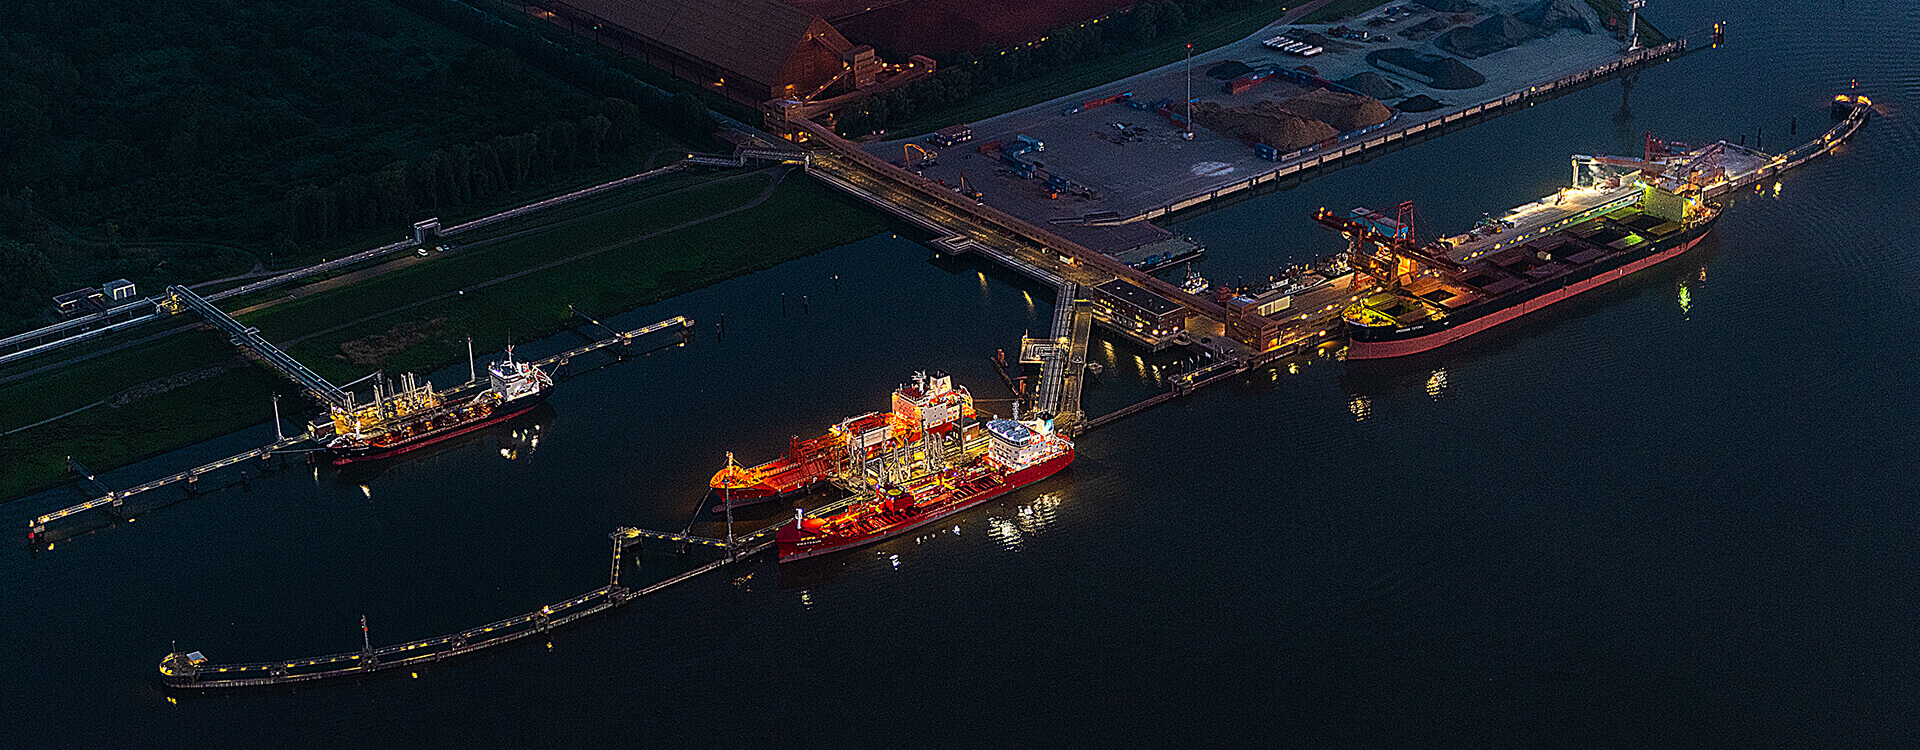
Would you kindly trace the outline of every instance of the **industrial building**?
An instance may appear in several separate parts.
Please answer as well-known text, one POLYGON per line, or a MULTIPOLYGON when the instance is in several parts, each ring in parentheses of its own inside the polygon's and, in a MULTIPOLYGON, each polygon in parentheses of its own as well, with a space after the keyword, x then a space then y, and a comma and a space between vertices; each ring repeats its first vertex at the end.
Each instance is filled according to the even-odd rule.
POLYGON ((870 46, 852 44, 823 18, 773 0, 551 0, 537 14, 681 78, 714 88, 734 100, 757 106, 777 100, 808 102, 875 88, 889 71, 870 46))

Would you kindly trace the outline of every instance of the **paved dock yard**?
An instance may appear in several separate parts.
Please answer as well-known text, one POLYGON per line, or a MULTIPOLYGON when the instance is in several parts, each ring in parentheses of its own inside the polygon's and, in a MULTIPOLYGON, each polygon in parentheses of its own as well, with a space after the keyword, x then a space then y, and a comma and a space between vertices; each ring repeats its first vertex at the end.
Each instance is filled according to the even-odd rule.
MULTIPOLYGON (((1403 87, 1407 96, 1425 94, 1447 105, 1429 112, 1400 112, 1382 128, 1338 145, 1275 162, 1262 159, 1237 137, 1197 127, 1193 141, 1183 141, 1166 117, 1116 104, 1064 115, 1084 102, 1132 91, 1134 101, 1185 100, 1188 89, 1187 64, 1182 62, 973 124, 974 140, 942 150, 935 166, 924 169, 925 176, 957 185, 962 173, 988 204, 1096 250, 1111 253, 1168 238, 1168 232, 1138 219, 1149 219, 1248 187, 1255 177, 1293 175, 1351 147, 1381 148, 1414 134, 1544 93, 1549 84, 1617 63, 1649 62, 1662 56, 1657 49, 1628 54, 1620 41, 1607 34, 1565 30, 1481 57, 1461 60, 1485 76, 1486 83, 1469 89, 1437 90, 1411 77, 1375 67, 1364 58, 1372 50, 1404 47, 1440 55, 1431 38, 1417 43, 1402 39, 1399 30, 1445 14, 1427 11, 1375 31, 1391 35, 1393 42, 1349 42, 1308 59, 1291 57, 1261 43, 1295 27, 1277 22, 1240 41, 1192 58, 1192 95, 1200 101, 1238 107, 1282 98, 1305 89, 1274 76, 1243 95, 1229 95, 1206 71, 1223 61, 1238 61, 1256 68, 1270 63, 1289 68, 1309 64, 1323 78, 1336 81, 1369 70, 1403 87), (1098 199, 1066 195, 1048 200, 1039 181, 1003 174, 995 154, 979 154, 976 146, 995 141, 1010 142, 1021 133, 1040 140, 1046 147, 1023 158, 1098 192, 1098 199), (1083 227, 1069 222, 1101 211, 1137 221, 1083 227), (1144 133, 1139 139, 1117 144, 1094 134, 1117 132, 1116 123, 1144 133)), ((900 163, 908 138, 865 145, 869 153, 900 163)), ((1479 5, 1510 13, 1531 4, 1520 0, 1490 0, 1479 5)), ((1298 28, 1324 32, 1326 24, 1298 28)), ((1590 26, 1601 29, 1596 16, 1590 26)))

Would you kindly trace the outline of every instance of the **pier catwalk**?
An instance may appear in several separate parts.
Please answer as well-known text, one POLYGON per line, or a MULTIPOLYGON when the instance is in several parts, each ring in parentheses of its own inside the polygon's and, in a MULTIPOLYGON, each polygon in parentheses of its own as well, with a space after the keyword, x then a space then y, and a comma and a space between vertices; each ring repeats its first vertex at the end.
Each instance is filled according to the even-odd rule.
POLYGON ((922 226, 982 245, 1085 287, 1098 285, 1116 279, 1169 301, 1211 321, 1226 323, 1230 316, 1224 305, 1187 293, 1172 284, 1004 212, 963 197, 948 188, 908 172, 865 151, 817 123, 802 119, 788 122, 828 150, 815 152, 808 158, 808 173, 831 185, 922 226))
POLYGON ((167 288, 170 298, 199 314, 210 323, 232 336, 234 343, 254 351, 270 368, 305 387, 316 400, 335 406, 349 406, 352 398, 346 391, 323 378, 260 336, 259 329, 244 325, 186 287, 175 285, 167 288))

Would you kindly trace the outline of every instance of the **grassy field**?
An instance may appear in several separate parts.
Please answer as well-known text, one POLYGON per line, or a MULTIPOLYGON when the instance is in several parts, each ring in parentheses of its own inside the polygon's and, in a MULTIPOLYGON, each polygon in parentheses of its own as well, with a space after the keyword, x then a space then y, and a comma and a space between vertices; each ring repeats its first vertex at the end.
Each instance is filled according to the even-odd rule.
MULTIPOLYGON (((390 372, 424 372, 464 359, 466 334, 493 350, 510 335, 523 341, 560 330, 567 322, 567 303, 607 316, 887 230, 886 218, 797 174, 789 175, 759 206, 676 229, 670 228, 745 205, 765 191, 772 173, 756 173, 736 179, 718 179, 604 211, 546 222, 549 227, 248 316, 248 321, 281 342, 367 317, 368 321, 306 339, 290 349, 292 354, 331 379, 357 378, 373 368, 345 361, 340 344, 389 331, 404 323, 439 321, 420 340, 390 353, 380 365, 390 372), (386 315, 387 310, 603 246, 607 251, 449 299, 386 315), (633 239, 669 229, 643 242, 633 239)), ((267 420, 272 392, 291 396, 297 388, 257 366, 249 366, 117 408, 98 406, 49 424, 0 438, 0 498, 14 498, 65 480, 64 456, 72 455, 95 470, 105 470, 267 420)), ((0 387, 0 397, 23 409, 9 409, 7 429, 68 411, 145 381, 231 359, 236 350, 216 333, 193 331, 125 350, 42 377, 0 387)))
POLYGON ((1300 4, 1295 1, 1264 4, 1241 12, 1228 14, 1161 44, 1124 54, 1104 57, 1063 68, 1050 74, 1005 87, 987 95, 973 97, 961 105, 941 110, 892 129, 892 137, 922 134, 959 122, 970 122, 1016 110, 1183 60, 1188 52, 1186 44, 1192 42, 1195 53, 1213 49, 1244 38, 1280 18, 1287 8, 1300 4))

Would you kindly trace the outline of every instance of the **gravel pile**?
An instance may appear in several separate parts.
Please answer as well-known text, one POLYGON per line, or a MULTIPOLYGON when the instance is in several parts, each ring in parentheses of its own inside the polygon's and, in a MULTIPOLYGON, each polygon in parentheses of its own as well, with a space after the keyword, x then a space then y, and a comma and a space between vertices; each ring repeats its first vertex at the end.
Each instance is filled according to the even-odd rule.
POLYGON ((1253 68, 1240 61, 1228 60, 1215 65, 1206 71, 1206 76, 1219 80, 1230 80, 1252 72, 1253 68))
POLYGON ((1396 98, 1403 93, 1403 88, 1374 71, 1364 71, 1360 73, 1341 80, 1337 83, 1374 98, 1382 100, 1396 98))
POLYGON ((1390 72, 1406 75, 1437 89, 1449 90, 1471 88, 1484 84, 1485 79, 1483 75, 1455 58, 1418 52, 1410 48, 1393 48, 1372 52, 1367 57, 1367 61, 1374 66, 1390 72))
POLYGON ((1394 107, 1404 112, 1414 113, 1431 111, 1446 105, 1425 94, 1418 94, 1401 101, 1394 107))
POLYGON ((1538 36, 1539 30, 1506 14, 1496 14, 1473 26, 1454 28, 1435 40, 1435 46, 1471 58, 1476 58, 1516 46, 1538 36))
POLYGON ((1592 34, 1592 28, 1579 6, 1572 0, 1544 0, 1539 3, 1515 14, 1517 19, 1545 33, 1550 33, 1562 29, 1570 29, 1592 34))
POLYGON ((1354 131, 1383 122, 1391 118, 1393 112, 1375 98, 1325 89, 1315 89, 1300 96, 1281 102, 1278 107, 1287 112, 1324 123, 1341 133, 1354 131))

